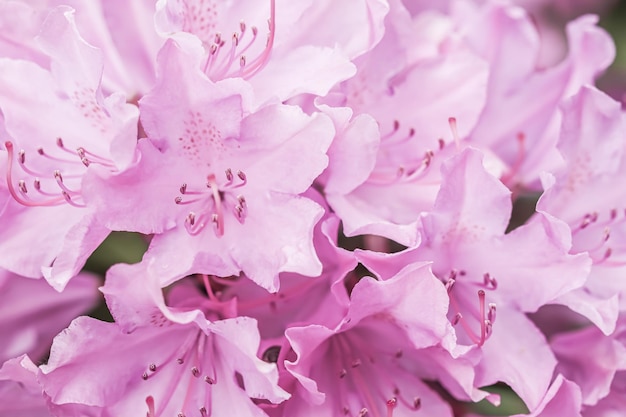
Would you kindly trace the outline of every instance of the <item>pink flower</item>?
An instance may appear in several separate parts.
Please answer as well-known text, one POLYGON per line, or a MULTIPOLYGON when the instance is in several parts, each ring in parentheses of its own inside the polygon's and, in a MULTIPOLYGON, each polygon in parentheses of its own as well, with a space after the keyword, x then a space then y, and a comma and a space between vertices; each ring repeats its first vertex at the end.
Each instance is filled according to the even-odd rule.
POLYGON ((151 140, 162 152, 162 168, 156 173, 152 172, 140 187, 153 205, 157 203, 163 215, 176 220, 177 228, 154 237, 146 258, 154 260, 160 276, 171 277, 192 271, 221 276, 230 276, 241 271, 264 288, 274 291, 278 289, 278 272, 289 271, 311 276, 319 274, 321 267, 313 249, 312 241, 313 227, 322 214, 322 209, 310 200, 298 195, 308 189, 315 178, 327 165, 326 152, 335 133, 331 121, 321 114, 306 115, 296 106, 270 105, 253 112, 249 109, 250 95, 244 81, 233 79, 213 84, 193 65, 198 56, 189 56, 180 51, 172 41, 161 52, 159 82, 157 88, 141 100, 142 122, 151 140), (178 260, 174 263, 169 261, 173 255, 178 260))
POLYGON ((383 34, 383 20, 388 10, 387 2, 380 0, 359 0, 343 6, 331 1, 295 2, 282 0, 242 1, 233 4, 219 3, 207 3, 196 0, 160 0, 157 4, 156 24, 159 31, 185 45, 202 43, 204 51, 202 60, 197 66, 213 81, 236 77, 247 80, 252 84, 259 102, 263 103, 275 97, 282 101, 304 93, 326 95, 333 85, 353 75, 354 67, 351 60, 372 48, 383 34), (359 30, 342 30, 348 26, 359 30))
POLYGON ((519 9, 507 9, 501 7, 489 9, 473 22, 468 29, 470 35, 468 41, 491 64, 485 105, 469 139, 473 146, 490 149, 510 168, 502 179, 512 190, 518 186, 535 188, 539 186, 539 174, 543 171, 552 170, 560 165, 561 159, 556 148, 560 118, 559 105, 565 99, 578 91, 582 85, 593 82, 596 76, 610 65, 614 57, 614 44, 605 31, 596 26, 597 19, 589 16, 571 22, 567 27, 568 44, 570 52, 564 61, 553 67, 539 70, 536 63, 540 45, 538 36, 530 19, 519 9))
MULTIPOLYGON (((276 385, 277 376, 274 364, 264 363, 255 356, 258 339, 255 321, 243 318, 222 321, 200 328, 194 323, 183 325, 170 322, 161 315, 130 334, 122 333, 117 325, 85 317, 75 320, 69 328, 55 338, 49 361, 41 367, 39 378, 52 403, 59 405, 75 403, 102 409, 102 416, 128 417, 142 415, 158 417, 176 414, 209 416, 232 411, 237 415, 264 416, 263 412, 248 397, 278 402, 282 401, 289 396, 276 385)), ((59 411, 56 417, 73 415, 59 411)))
POLYGON ((62 289, 70 278, 78 272, 91 252, 102 242, 109 232, 98 220, 99 207, 90 203, 83 193, 82 177, 115 175, 133 163, 137 132, 137 108, 125 103, 124 96, 112 95, 104 98, 100 89, 102 58, 98 51, 84 42, 75 29, 71 9, 61 7, 53 10, 45 21, 39 40, 42 50, 51 58, 51 72, 47 71, 30 62, 6 59, 0 60, 0 106, 3 115, 0 133, 4 149, 2 163, 7 185, 0 192, 8 201, 2 215, 4 226, 0 232, 0 249, 4 255, 0 261, 0 266, 25 276, 38 277, 43 273, 55 288, 62 289))
POLYGON ((455 325, 460 344, 480 346, 483 357, 477 368, 477 383, 482 386, 500 381, 509 384, 531 409, 537 406, 549 385, 556 361, 544 337, 524 313, 530 312, 583 285, 589 268, 589 260, 585 254, 569 255, 569 234, 564 224, 545 218, 504 235, 511 212, 510 191, 484 168, 481 155, 477 150, 467 149, 459 155, 447 161, 442 170, 443 181, 432 212, 423 216, 422 242, 419 246, 394 255, 358 254, 361 261, 385 280, 405 265, 415 262, 433 261, 433 272, 447 287, 450 299, 449 319, 455 325))
POLYGON ((622 210, 625 202, 621 184, 626 172, 625 159, 623 155, 624 139, 624 119, 620 104, 593 88, 586 87, 564 105, 564 116, 562 132, 559 141, 559 148, 567 164, 553 175, 544 175, 545 192, 537 204, 538 209, 565 221, 571 229, 573 245, 571 253, 588 253, 594 263, 584 289, 565 297, 561 302, 587 317, 606 334, 610 334, 614 329, 618 305, 618 294, 624 294, 623 275, 626 270, 626 254, 624 243, 626 237, 625 216, 622 210))
POLYGON ((373 415, 402 415, 420 410, 428 414, 442 416, 451 415, 449 408, 419 377, 436 377, 452 392, 463 397, 475 396, 482 398, 473 388, 473 372, 471 363, 460 359, 453 362, 447 349, 454 349, 454 340, 450 338, 450 328, 445 319, 447 304, 445 291, 425 265, 413 265, 387 281, 379 282, 366 277, 353 288, 349 310, 340 324, 333 329, 320 325, 289 328, 286 333, 297 356, 295 361, 286 363, 286 367, 298 380, 300 384, 293 398, 286 403, 284 415, 312 416, 373 415))

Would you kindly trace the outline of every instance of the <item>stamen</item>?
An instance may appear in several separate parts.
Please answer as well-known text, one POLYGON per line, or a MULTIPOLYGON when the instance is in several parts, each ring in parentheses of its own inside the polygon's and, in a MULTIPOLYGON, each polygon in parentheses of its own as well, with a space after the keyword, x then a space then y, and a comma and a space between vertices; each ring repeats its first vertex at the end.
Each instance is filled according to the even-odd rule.
POLYGON ((358 416, 360 417, 364 417, 368 415, 368 409, 364 407, 365 408, 362 408, 359 412, 358 416))
POLYGON ((460 323, 468 336, 477 346, 482 346, 488 337, 491 331, 492 322, 490 319, 489 314, 495 321, 496 308, 494 303, 489 304, 489 312, 486 311, 485 298, 485 291, 481 288, 478 292, 479 305, 478 320, 480 324, 480 335, 476 335, 460 312, 458 302, 454 296, 450 294, 450 301, 451 305, 457 312, 451 322, 453 326, 455 326, 460 323))
POLYGON ((8 190, 12 197, 19 203, 28 207, 36 207, 57 205, 63 202, 65 198, 60 196, 58 197, 42 201, 31 201, 24 198, 24 194, 15 190, 13 183, 12 171, 13 169, 14 147, 13 143, 10 141, 5 141, 5 147, 8 154, 8 158, 6 180, 8 190))
POLYGON ((386 405, 387 407, 387 417, 393 417, 393 410, 396 408, 397 404, 397 399, 394 397, 387 401, 386 405))
POLYGON ((458 133, 457 122, 456 118, 451 116, 448 120, 449 124, 452 134, 457 150, 460 150, 460 138, 458 133))
POLYGON ((486 331, 485 308, 485 291, 481 289, 478 292, 479 304, 480 316, 479 314, 481 325, 481 332, 480 341, 477 346, 482 346, 486 339, 486 331))

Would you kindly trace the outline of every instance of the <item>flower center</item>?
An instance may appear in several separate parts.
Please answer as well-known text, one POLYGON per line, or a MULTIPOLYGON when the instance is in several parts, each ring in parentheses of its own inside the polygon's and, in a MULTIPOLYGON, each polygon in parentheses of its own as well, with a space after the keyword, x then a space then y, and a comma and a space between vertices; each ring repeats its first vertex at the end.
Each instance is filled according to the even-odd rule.
POLYGON ((101 165, 112 172, 117 172, 114 162, 109 159, 80 147, 73 151, 64 146, 63 140, 59 136, 56 140, 56 147, 50 154, 41 147, 36 150, 36 155, 32 158, 22 149, 16 153, 13 142, 9 141, 4 142, 8 157, 6 177, 8 190, 13 198, 22 205, 29 207, 54 206, 67 203, 75 207, 85 207, 81 191, 81 178, 91 164, 101 165), (13 170, 16 163, 19 170, 13 170))
POLYGON ((185 220, 185 227, 189 234, 196 235, 202 231, 209 222, 213 225, 215 233, 219 237, 224 236, 225 224, 225 214, 228 209, 240 224, 244 224, 247 214, 247 204, 244 195, 237 194, 236 190, 246 185, 247 178, 243 171, 237 171, 235 175, 229 167, 225 172, 225 180, 218 184, 217 179, 214 174, 207 175, 206 189, 190 189, 185 182, 179 189, 181 195, 175 198, 175 203, 181 205, 193 204, 202 206, 202 212, 190 211, 185 220))
MULTIPOLYGON (((410 128, 406 130, 401 129, 400 122, 396 120, 394 122, 392 131, 386 134, 381 137, 380 154, 388 160, 377 164, 368 181, 370 183, 382 185, 410 182, 424 177, 428 171, 435 153, 434 151, 428 150, 416 158, 409 155, 410 159, 407 158, 407 150, 410 154, 411 142, 416 132, 414 128, 410 128), (401 158, 403 161, 392 161, 397 158, 401 158)), ((445 147, 445 143, 442 138, 438 140, 439 151, 445 147)))

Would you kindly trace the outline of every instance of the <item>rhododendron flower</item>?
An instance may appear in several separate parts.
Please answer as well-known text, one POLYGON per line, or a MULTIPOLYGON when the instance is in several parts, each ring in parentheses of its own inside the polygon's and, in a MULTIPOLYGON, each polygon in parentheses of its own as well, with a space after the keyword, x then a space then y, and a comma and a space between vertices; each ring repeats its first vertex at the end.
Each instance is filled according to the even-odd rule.
POLYGON ((511 212, 510 192, 502 183, 486 172, 479 151, 468 149, 444 164, 442 173, 443 181, 432 212, 423 217, 422 242, 418 247, 390 256, 362 253, 359 259, 385 279, 407 264, 432 260, 434 273, 447 287, 450 299, 449 319, 456 327, 459 340, 464 345, 477 345, 483 351, 483 358, 479 365, 478 384, 490 384, 499 380, 510 384, 531 409, 536 407, 549 385, 556 362, 543 336, 523 313, 536 311, 539 307, 584 284, 590 262, 585 255, 568 256, 568 235, 559 232, 560 224, 544 219, 540 222, 521 227, 508 234, 503 235, 511 212), (515 339, 521 337, 533 346, 532 350, 518 351, 515 339), (520 287, 519 282, 525 282, 526 286, 520 287))
POLYGON ((297 106, 269 105, 253 112, 249 108, 249 89, 237 79, 213 84, 193 65, 198 56, 187 55, 171 41, 161 50, 159 82, 154 90, 141 100, 142 123, 150 139, 162 152, 163 169, 155 174, 150 173, 151 182, 141 186, 162 198, 158 203, 165 214, 175 217, 177 228, 154 237, 147 256, 156 259, 156 266, 162 276, 169 277, 192 270, 222 276, 237 274, 241 271, 260 285, 275 292, 278 287, 278 272, 288 271, 311 275, 319 274, 321 267, 312 247, 312 228, 322 215, 322 207, 299 195, 306 190, 327 164, 326 152, 334 135, 334 129, 330 120, 322 114, 306 115, 297 106), (175 265, 167 260, 173 251, 179 251, 175 265))
POLYGON ((137 132, 137 108, 125 103, 123 96, 113 95, 104 98, 99 87, 103 61, 98 51, 84 42, 76 31, 71 10, 63 6, 53 10, 44 23, 39 40, 42 50, 51 58, 51 72, 47 71, 28 61, 5 59, 0 60, 0 108, 2 115, 0 134, 2 138, 4 156, 2 163, 6 181, 0 192, 8 201, 3 212, 4 226, 0 232, 0 250, 5 254, 0 260, 0 266, 22 275, 37 277, 43 273, 55 288, 62 289, 70 278, 78 272, 91 252, 102 242, 109 232, 97 219, 102 206, 94 205, 83 194, 82 177, 115 175, 133 163, 137 132), (31 246, 34 241, 41 242, 35 247, 31 246), (54 224, 50 224, 49 218, 55 218, 54 224), (45 239, 38 238, 43 232, 45 239))
POLYGON ((559 148, 568 164, 552 176, 544 176, 545 192, 538 203, 538 208, 567 222, 571 228, 573 241, 572 253, 588 252, 594 264, 584 289, 573 294, 562 301, 591 320, 607 335, 613 331, 617 313, 618 294, 624 297, 623 276, 626 267, 624 245, 625 232, 623 206, 625 201, 620 185, 625 173, 623 150, 626 137, 624 133, 624 117, 619 104, 604 94, 591 88, 584 88, 564 106, 563 128, 559 142, 559 148), (581 300, 591 303, 595 301, 599 308, 590 308, 591 304, 581 303, 581 300))
POLYGON ((447 305, 446 293, 426 266, 412 266, 386 282, 379 282, 366 278, 359 282, 352 291, 350 308, 341 323, 333 329, 318 325, 290 328, 286 333, 297 355, 297 360, 287 363, 287 368, 302 384, 297 391, 298 397, 286 402, 285 415, 313 416, 318 415, 338 416, 345 415, 404 415, 418 410, 437 415, 451 415, 448 407, 420 379, 421 372, 419 368, 429 361, 436 362, 435 366, 425 366, 424 372, 429 373, 435 368, 441 370, 440 378, 453 391, 465 396, 473 395, 472 383, 473 375, 471 364, 455 364, 436 351, 455 350, 454 340, 450 338, 450 326, 445 320, 447 305), (322 367, 319 363, 328 364, 322 367))
POLYGON ((204 49, 203 58, 198 66, 213 81, 234 77, 248 80, 254 88, 258 100, 262 103, 275 97, 282 101, 304 93, 325 95, 333 85, 354 75, 354 66, 351 60, 372 48, 379 40, 383 32, 383 20, 388 10, 387 2, 379 0, 358 0, 344 6, 328 0, 294 2, 283 0, 245 1, 230 3, 194 0, 158 0, 157 5, 156 24, 160 32, 184 44, 201 41, 204 49), (354 31, 336 30, 347 26, 359 29, 354 31))

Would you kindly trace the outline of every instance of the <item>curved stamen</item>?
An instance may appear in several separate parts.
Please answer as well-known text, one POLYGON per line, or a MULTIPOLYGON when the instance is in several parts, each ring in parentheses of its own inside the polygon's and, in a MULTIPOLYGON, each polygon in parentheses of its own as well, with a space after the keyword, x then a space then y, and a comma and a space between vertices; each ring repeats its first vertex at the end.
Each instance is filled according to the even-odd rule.
POLYGON ((269 31, 268 40, 262 54, 255 59, 252 63, 243 67, 241 74, 242 78, 249 78, 251 77, 263 69, 269 61, 272 52, 275 39, 275 0, 270 0, 270 17, 268 21, 269 31))
POLYGON ((30 207, 52 206, 63 203, 66 199, 60 196, 55 198, 41 201, 32 201, 27 198, 25 188, 20 187, 20 192, 17 192, 14 187, 12 174, 14 153, 14 147, 12 142, 6 140, 5 145, 8 155, 6 181, 9 192, 14 199, 19 203, 25 206, 30 207))

